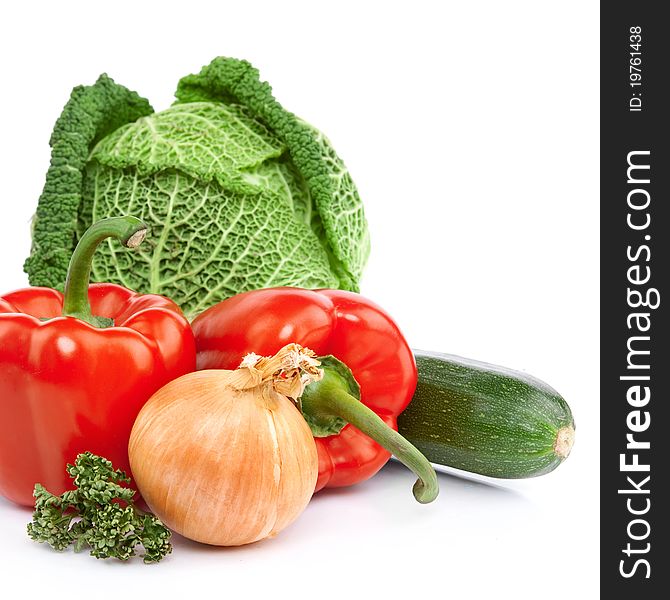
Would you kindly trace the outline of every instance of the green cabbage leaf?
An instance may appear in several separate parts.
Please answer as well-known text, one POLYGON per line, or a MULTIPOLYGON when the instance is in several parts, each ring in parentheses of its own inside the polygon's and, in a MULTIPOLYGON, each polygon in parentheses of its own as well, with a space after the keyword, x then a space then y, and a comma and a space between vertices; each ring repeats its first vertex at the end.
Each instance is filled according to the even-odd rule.
POLYGON ((63 286, 69 256, 78 238, 92 222, 110 216, 135 215, 150 226, 150 237, 136 252, 123 251, 109 243, 95 254, 92 271, 92 280, 115 282, 143 293, 157 293, 173 298, 190 317, 228 296, 251 289, 290 285, 308 288, 331 287, 357 291, 370 246, 363 206, 350 174, 324 135, 286 110, 273 98, 270 86, 259 79, 258 72, 246 61, 219 57, 199 73, 180 80, 174 106, 155 114, 148 103, 103 75, 93 87, 75 89, 52 135, 52 161, 34 221, 32 252, 25 265, 32 285, 63 286))

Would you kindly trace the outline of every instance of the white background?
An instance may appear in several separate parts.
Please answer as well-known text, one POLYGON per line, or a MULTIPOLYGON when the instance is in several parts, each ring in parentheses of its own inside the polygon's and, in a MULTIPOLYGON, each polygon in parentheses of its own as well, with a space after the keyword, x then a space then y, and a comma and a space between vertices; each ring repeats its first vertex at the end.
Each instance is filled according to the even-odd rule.
POLYGON ((392 463, 374 479, 355 488, 318 494, 298 522, 273 540, 237 549, 213 549, 177 538, 174 553, 160 565, 122 564, 70 553, 58 554, 27 539, 24 528, 31 514, 0 499, 0 569, 6 598, 33 598, 44 592, 57 599, 71 596, 157 598, 202 597, 210 590, 220 597, 362 598, 366 597, 535 598, 596 598, 598 589, 598 168, 598 3, 571 0, 560 3, 520 2, 193 2, 10 3, 0 18, 1 85, 0 294, 28 283, 21 266, 29 250, 29 225, 49 161, 48 135, 74 85, 93 82, 102 70, 149 99, 157 110, 169 106, 179 76, 196 71, 218 54, 246 58, 257 66, 284 106, 325 131, 351 170, 367 209, 373 247, 361 290, 392 313, 414 347, 449 352, 528 371, 555 386, 572 405, 577 424, 577 441, 571 458, 551 475, 528 481, 480 483, 441 474, 441 495, 433 505, 419 506, 410 493, 412 474, 392 463))

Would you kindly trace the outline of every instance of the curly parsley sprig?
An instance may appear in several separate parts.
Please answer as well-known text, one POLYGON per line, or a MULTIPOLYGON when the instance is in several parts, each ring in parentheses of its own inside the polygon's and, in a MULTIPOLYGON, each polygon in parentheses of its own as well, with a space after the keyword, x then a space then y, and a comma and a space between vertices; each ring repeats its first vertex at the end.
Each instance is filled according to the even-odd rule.
POLYGON ((130 479, 122 470, 115 470, 111 462, 89 452, 78 455, 73 465, 68 464, 66 470, 73 480, 76 489, 64 492, 61 496, 53 495, 39 483, 34 486, 35 510, 32 521, 27 527, 29 536, 35 541, 48 544, 60 552, 73 543, 75 552, 89 546, 91 555, 97 558, 115 558, 127 560, 136 554, 138 544, 144 547, 143 559, 145 563, 158 562, 173 550, 170 541, 171 532, 153 515, 143 512, 133 504, 134 491, 120 484, 130 483, 130 479))

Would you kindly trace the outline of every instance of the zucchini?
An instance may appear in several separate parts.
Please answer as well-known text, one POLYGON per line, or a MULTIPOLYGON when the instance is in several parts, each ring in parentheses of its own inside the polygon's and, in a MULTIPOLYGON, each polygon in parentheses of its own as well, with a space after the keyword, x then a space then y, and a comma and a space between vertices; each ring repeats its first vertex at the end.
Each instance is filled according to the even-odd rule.
POLYGON ((399 432, 419 449, 433 463, 497 478, 527 478, 549 473, 568 457, 574 441, 574 421, 568 404, 555 390, 540 380, 516 371, 451 355, 415 351, 418 373, 418 385, 412 401, 398 419, 399 432))

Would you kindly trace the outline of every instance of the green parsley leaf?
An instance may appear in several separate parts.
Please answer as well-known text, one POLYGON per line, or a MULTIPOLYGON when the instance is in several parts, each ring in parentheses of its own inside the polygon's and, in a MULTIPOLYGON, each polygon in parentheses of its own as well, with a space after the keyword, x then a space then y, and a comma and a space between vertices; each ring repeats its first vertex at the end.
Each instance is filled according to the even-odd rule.
POLYGON ((123 471, 115 469, 109 460, 87 452, 77 456, 74 465, 67 465, 67 471, 73 480, 76 489, 67 491, 59 496, 53 495, 39 483, 34 486, 35 508, 32 522, 27 525, 28 535, 35 541, 48 544, 60 552, 72 544, 77 553, 88 546, 91 555, 97 558, 116 558, 125 561, 136 555, 136 547, 142 546, 144 550, 143 559, 145 563, 158 562, 173 550, 170 542, 171 532, 158 518, 137 508, 133 502, 134 491, 122 485, 132 481, 123 471))

